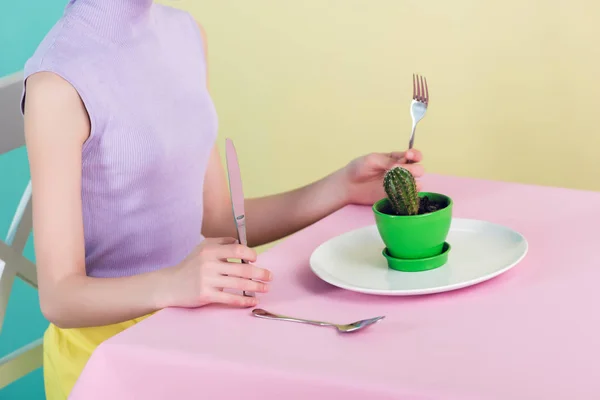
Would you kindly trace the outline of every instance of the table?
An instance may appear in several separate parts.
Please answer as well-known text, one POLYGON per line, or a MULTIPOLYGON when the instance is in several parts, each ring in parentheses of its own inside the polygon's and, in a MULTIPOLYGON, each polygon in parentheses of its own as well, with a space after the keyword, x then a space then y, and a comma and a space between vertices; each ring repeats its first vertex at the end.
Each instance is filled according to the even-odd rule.
POLYGON ((483 219, 512 227, 525 235, 529 242, 529 254, 519 265, 499 277, 472 287, 452 292, 407 298, 365 295, 339 289, 319 280, 308 267, 309 254, 322 242, 344 231, 375 223, 369 207, 349 206, 288 238, 259 257, 258 263, 273 270, 275 279, 271 293, 262 296, 260 307, 275 312, 307 318, 346 322, 385 313, 386 319, 364 331, 342 337, 332 329, 252 317, 249 309, 235 310, 213 306, 194 310, 166 309, 102 344, 93 355, 72 392, 72 400, 163 399, 367 399, 588 399, 600 397, 600 312, 600 251, 600 193, 434 175, 423 178, 424 188, 453 196, 455 217, 483 219))

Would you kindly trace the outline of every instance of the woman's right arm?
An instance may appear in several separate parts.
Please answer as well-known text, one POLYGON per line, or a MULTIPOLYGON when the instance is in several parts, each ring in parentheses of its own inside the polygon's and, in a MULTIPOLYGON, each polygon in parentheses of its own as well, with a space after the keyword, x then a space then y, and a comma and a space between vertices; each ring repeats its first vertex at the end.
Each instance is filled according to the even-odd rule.
POLYGON ((49 321, 62 328, 88 327, 112 324, 139 317, 168 306, 196 307, 211 303, 222 303, 240 306, 255 306, 256 299, 223 292, 223 288, 262 292, 267 291, 266 281, 271 279, 270 272, 255 266, 227 262, 227 258, 240 258, 253 262, 257 256, 253 250, 235 243, 233 239, 207 239, 178 265, 135 276, 118 278, 95 278, 86 276, 81 196, 82 147, 91 130, 87 112, 76 90, 59 76, 49 72, 40 72, 28 77, 25 101, 25 134, 31 174, 32 188, 34 238, 40 303, 43 314, 49 321))

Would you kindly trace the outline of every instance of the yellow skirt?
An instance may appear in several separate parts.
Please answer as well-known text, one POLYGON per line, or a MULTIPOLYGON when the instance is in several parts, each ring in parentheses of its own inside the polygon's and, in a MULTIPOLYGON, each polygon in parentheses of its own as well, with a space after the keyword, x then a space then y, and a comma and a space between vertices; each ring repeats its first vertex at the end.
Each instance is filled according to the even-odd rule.
POLYGON ((95 348, 104 341, 132 326, 151 315, 151 314, 145 316, 116 324, 104 326, 87 328, 65 329, 58 328, 54 324, 50 324, 44 335, 43 346, 43 367, 45 390, 47 400, 63 400, 67 399, 75 383, 95 348))

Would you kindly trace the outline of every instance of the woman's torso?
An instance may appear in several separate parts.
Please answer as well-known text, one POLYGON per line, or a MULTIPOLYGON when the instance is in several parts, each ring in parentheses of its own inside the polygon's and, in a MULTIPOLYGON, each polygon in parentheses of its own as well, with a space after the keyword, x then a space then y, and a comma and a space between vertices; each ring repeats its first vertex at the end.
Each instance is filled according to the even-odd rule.
POLYGON ((193 19, 185 12, 155 4, 148 0, 76 0, 69 3, 62 18, 47 35, 25 67, 25 77, 39 71, 50 71, 62 76, 78 90, 90 117, 91 133, 82 150, 82 202, 87 273, 91 276, 107 277, 132 275, 179 263, 201 240, 203 180, 210 152, 216 139, 217 123, 216 113, 206 87, 206 68, 201 34, 193 19))

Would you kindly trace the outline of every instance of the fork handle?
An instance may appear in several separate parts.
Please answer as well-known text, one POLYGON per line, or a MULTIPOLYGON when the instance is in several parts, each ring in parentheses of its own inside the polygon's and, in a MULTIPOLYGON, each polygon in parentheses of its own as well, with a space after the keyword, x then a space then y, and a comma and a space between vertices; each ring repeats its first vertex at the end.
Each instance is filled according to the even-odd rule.
POLYGON ((414 120, 413 123, 412 130, 409 142, 409 149, 412 149, 414 144, 415 131, 416 131, 417 124, 416 124, 414 120))
MULTIPOLYGON (((411 136, 410 137, 408 149, 412 149, 414 144, 414 139, 416 127, 416 124, 413 124, 411 136)), ((413 162, 414 161, 408 160, 407 159, 407 164, 412 164, 413 162)))

